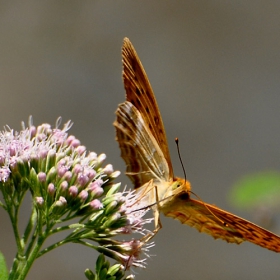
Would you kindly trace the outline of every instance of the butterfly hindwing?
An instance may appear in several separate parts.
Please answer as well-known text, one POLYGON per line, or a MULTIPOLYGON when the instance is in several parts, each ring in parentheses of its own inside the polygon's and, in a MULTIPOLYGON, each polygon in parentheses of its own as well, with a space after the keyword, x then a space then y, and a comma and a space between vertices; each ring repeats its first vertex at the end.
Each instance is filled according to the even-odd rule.
POLYGON ((140 113, 131 102, 125 102, 120 104, 116 112, 117 118, 113 125, 116 127, 117 140, 121 150, 121 157, 125 160, 127 167, 126 173, 134 184, 135 188, 139 188, 151 180, 155 182, 162 180, 168 181, 169 177, 168 165, 163 154, 163 153, 154 137, 150 133, 149 129, 143 119, 140 113))
MULTIPOLYGON (((140 113, 131 102, 126 101, 118 106, 116 113, 117 118, 114 124, 116 131, 117 138, 121 151, 121 155, 127 165, 126 174, 132 180, 141 200, 137 204, 139 208, 146 207, 149 205, 154 205, 152 208, 154 213, 155 227, 154 234, 161 228, 161 223, 159 217, 159 210, 156 204, 158 200, 169 194, 172 190, 168 186, 170 185, 169 178, 169 168, 166 160, 157 142, 151 133, 147 125, 144 121, 140 113)), ((149 234, 142 239, 145 243, 154 235, 153 234, 149 234)))
POLYGON ((253 223, 221 209, 215 206, 196 200, 188 198, 186 199, 182 194, 174 197, 161 208, 161 210, 166 216, 171 217, 180 221, 183 223, 195 228, 200 232, 206 233, 217 239, 222 239, 230 243, 235 243, 239 244, 244 241, 248 241, 273 251, 280 252, 280 238, 273 233, 253 223))

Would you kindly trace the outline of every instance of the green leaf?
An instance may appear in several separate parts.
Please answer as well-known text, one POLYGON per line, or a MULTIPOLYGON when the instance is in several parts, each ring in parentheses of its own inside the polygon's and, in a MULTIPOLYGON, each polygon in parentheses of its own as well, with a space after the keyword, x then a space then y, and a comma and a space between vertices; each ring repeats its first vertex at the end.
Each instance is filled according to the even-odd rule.
POLYGON ((112 266, 108 269, 108 274, 112 276, 114 276, 121 268, 121 264, 116 264, 112 266))
POLYGON ((2 253, 0 251, 0 279, 3 280, 7 280, 8 278, 8 272, 6 264, 5 259, 2 253))
POLYGON ((104 264, 105 260, 104 254, 100 254, 97 259, 96 264, 96 270, 97 274, 100 272, 104 264))
POLYGON ((121 184, 122 183, 117 183, 111 186, 109 191, 107 192, 106 196, 110 196, 118 192, 120 188, 121 184))
POLYGON ((108 280, 115 280, 117 278, 114 276, 109 276, 105 279, 108 280))
POLYGON ((280 173, 275 171, 268 171, 247 175, 235 183, 230 194, 230 200, 233 205, 239 208, 251 208, 258 207, 262 205, 268 206, 272 208, 280 205, 280 173))
POLYGON ((107 275, 107 268, 102 268, 102 269, 99 273, 98 275, 100 280, 105 280, 107 275))
POLYGON ((88 280, 94 280, 95 279, 95 275, 90 269, 86 269, 85 272, 85 276, 86 276, 88 280))

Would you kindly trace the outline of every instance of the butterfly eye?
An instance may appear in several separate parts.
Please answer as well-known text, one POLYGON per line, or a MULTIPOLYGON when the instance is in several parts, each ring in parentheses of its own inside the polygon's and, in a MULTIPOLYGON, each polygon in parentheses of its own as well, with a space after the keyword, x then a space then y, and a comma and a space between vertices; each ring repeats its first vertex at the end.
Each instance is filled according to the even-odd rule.
POLYGON ((175 181, 172 185, 172 190, 175 190, 181 187, 181 185, 179 181, 175 181))

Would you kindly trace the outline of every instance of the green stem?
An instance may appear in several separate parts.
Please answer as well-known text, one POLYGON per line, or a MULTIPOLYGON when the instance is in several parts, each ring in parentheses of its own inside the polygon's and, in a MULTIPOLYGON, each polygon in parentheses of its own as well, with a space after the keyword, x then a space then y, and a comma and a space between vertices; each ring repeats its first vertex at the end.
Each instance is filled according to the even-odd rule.
POLYGON ((79 239, 80 240, 75 240, 75 244, 76 243, 89 247, 94 249, 97 250, 99 246, 96 246, 88 242, 83 241, 79 239))
POLYGON ((17 279, 17 272, 19 269, 21 263, 25 261, 24 257, 23 256, 23 246, 24 246, 21 242, 21 241, 17 225, 18 223, 18 210, 19 208, 17 203, 17 205, 13 204, 9 204, 7 208, 7 211, 9 215, 12 225, 16 243, 17 245, 17 255, 15 259, 14 260, 11 271, 12 271, 10 275, 9 274, 9 279, 17 279))
POLYGON ((18 279, 19 272, 24 263, 25 263, 26 259, 23 253, 24 248, 24 244, 23 240, 21 241, 19 232, 18 227, 18 219, 19 203, 15 204, 9 204, 7 213, 8 212, 12 225, 16 243, 17 245, 17 254, 12 266, 11 272, 9 276, 9 279, 18 279))
POLYGON ((74 229, 78 230, 76 229, 84 228, 85 226, 85 225, 77 223, 73 224, 71 224, 66 226, 58 227, 50 231, 50 234, 54 234, 58 232, 64 231, 65 230, 74 229))
POLYGON ((58 247, 67 243, 71 242, 71 240, 65 240, 64 238, 64 240, 57 242, 41 251, 37 254, 37 258, 41 257, 42 256, 48 252, 58 247))
POLYGON ((21 265, 20 273, 16 279, 19 280, 24 280, 32 265, 35 260, 38 256, 38 254, 46 238, 47 237, 43 235, 38 238, 38 241, 30 253, 30 254, 26 261, 25 261, 23 265, 21 265))
POLYGON ((37 242, 37 229, 34 229, 33 235, 25 252, 25 255, 28 257, 29 256, 31 251, 34 246, 35 242, 37 242))
POLYGON ((25 261, 20 263, 17 270, 18 271, 17 280, 24 280, 31 267, 33 263, 38 256, 38 254, 42 246, 48 235, 48 231, 47 229, 45 233, 42 232, 43 224, 42 220, 42 216, 40 212, 38 212, 38 223, 36 229, 38 236, 37 242, 36 242, 34 247, 30 250, 30 247, 28 250, 29 254, 26 257, 25 261))
POLYGON ((2 208, 5 209, 7 212, 7 208, 5 204, 3 204, 0 200, 0 207, 4 207, 2 208))
POLYGON ((35 207, 33 207, 28 224, 25 231, 23 235, 23 239, 24 243, 26 243, 33 229, 35 224, 36 224, 37 218, 37 213, 35 207))
MULTIPOLYGON (((64 244, 71 242, 73 242, 73 239, 76 239, 73 237, 73 233, 76 231, 74 230, 70 235, 63 240, 55 243, 52 245, 46 248, 39 253, 37 257, 39 258, 40 257, 50 251, 64 244)), ((71 224, 73 225, 62 226, 64 227, 59 227, 49 231, 49 236, 54 234, 60 232, 67 230, 77 228, 75 229, 79 231, 82 226, 83 228, 83 225, 79 224, 71 224)))

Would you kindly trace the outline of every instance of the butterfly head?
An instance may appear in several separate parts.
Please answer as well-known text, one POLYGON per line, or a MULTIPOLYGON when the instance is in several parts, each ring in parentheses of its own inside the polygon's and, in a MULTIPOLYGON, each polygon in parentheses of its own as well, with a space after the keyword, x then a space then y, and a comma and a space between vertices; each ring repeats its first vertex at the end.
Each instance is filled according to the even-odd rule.
POLYGON ((181 200, 185 202, 189 200, 190 198, 191 190, 191 186, 190 182, 184 179, 176 177, 169 186, 171 191, 165 193, 169 194, 165 196, 160 205, 161 211, 164 213, 170 210, 170 205, 174 205, 174 201, 176 203, 181 200))
POLYGON ((185 195, 190 196, 191 186, 190 182, 184 179, 176 177, 177 178, 174 178, 172 185, 172 195, 185 195))

